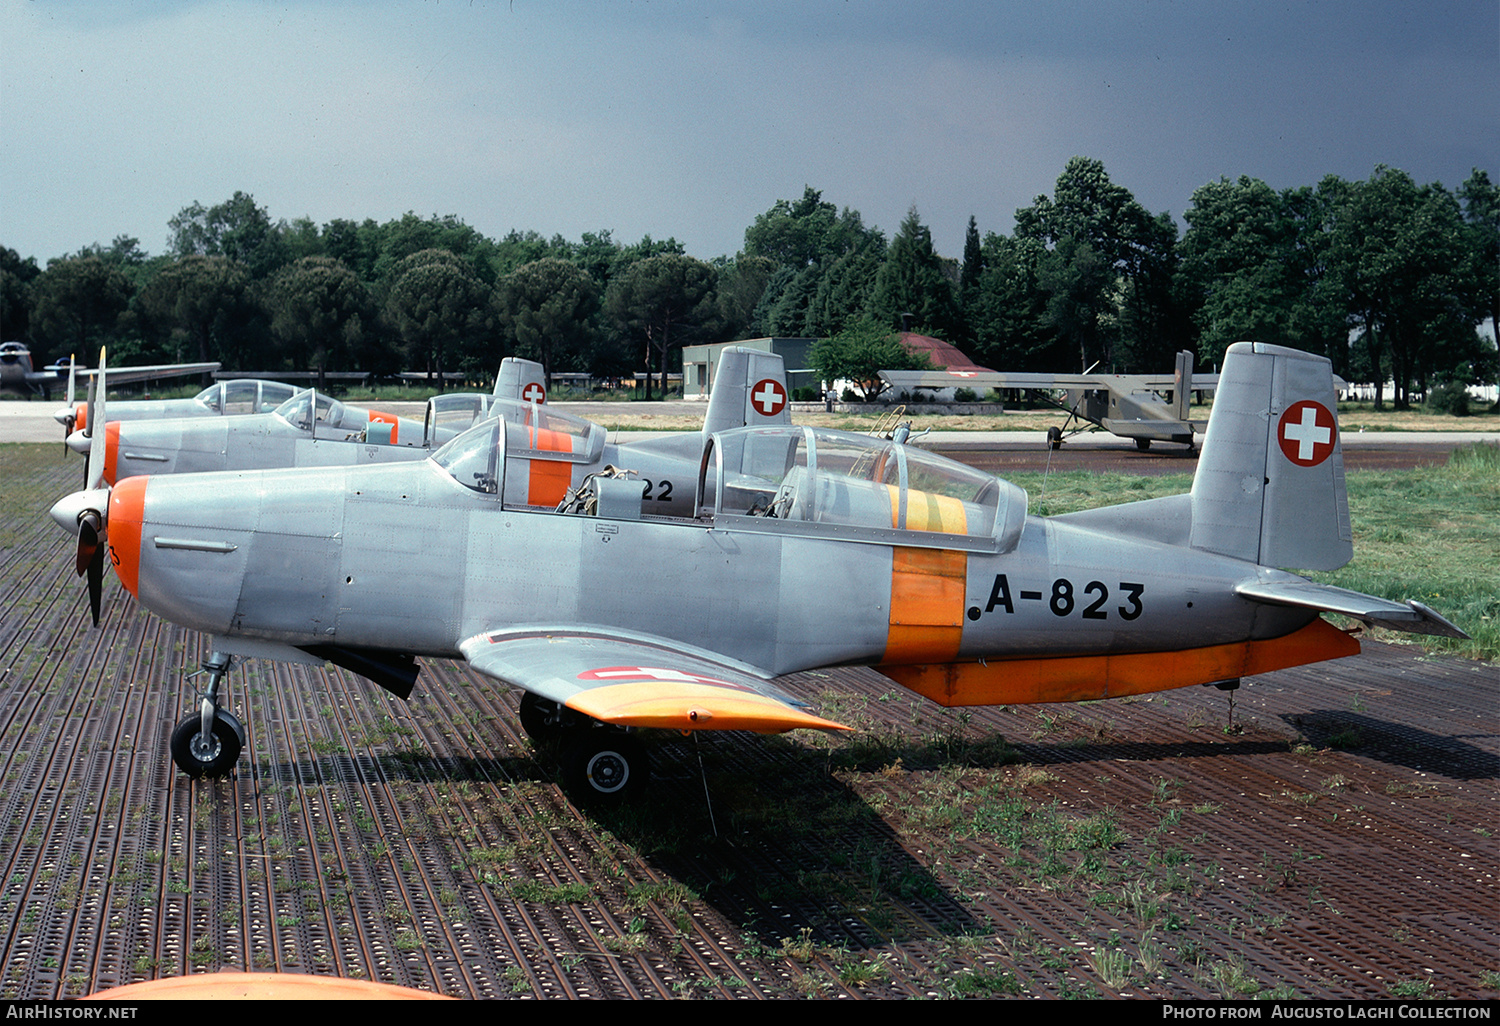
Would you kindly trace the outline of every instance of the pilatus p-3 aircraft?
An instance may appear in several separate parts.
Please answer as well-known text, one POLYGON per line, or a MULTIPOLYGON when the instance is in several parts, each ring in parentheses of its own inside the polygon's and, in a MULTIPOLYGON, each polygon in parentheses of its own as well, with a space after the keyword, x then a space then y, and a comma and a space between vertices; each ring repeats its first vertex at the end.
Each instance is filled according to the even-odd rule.
POLYGON ((1464 636, 1435 611, 1315 583, 1277 567, 1338 568, 1353 555, 1329 361, 1284 347, 1240 342, 1229 349, 1191 493, 1050 518, 1028 517, 1026 492, 999 479, 887 439, 788 425, 716 431, 704 439, 692 503, 677 516, 648 514, 640 482, 595 473, 554 506, 533 506, 510 483, 532 465, 510 445, 511 422, 483 421, 421 462, 367 467, 132 478, 61 499, 51 516, 78 537, 79 572, 110 560, 124 586, 158 616, 213 636, 209 687, 172 739, 172 757, 188 775, 227 773, 245 744, 243 725, 219 703, 219 683, 233 656, 337 663, 405 696, 417 679, 416 657, 462 659, 482 673, 521 689, 520 721, 533 736, 557 739, 565 785, 580 799, 619 800, 642 790, 650 774, 637 729, 783 731, 795 728, 841 729, 774 684, 777 675, 833 665, 865 665, 946 706, 1104 699, 1212 682, 1231 687, 1243 676, 1358 653, 1358 640, 1320 618, 1326 611, 1409 632, 1464 636))

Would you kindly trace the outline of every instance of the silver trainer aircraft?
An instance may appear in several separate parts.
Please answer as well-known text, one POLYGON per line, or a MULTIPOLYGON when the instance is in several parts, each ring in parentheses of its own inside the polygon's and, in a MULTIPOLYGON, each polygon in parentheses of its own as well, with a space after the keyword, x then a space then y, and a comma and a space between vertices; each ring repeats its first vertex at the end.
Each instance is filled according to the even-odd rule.
MULTIPOLYGON (((293 407, 284 405, 311 390, 259 379, 232 379, 215 384, 191 399, 117 402, 109 404, 110 422, 170 421, 158 430, 140 429, 142 445, 219 453, 227 460, 184 469, 203 470, 297 465, 291 461, 246 462, 243 455, 229 456, 229 449, 244 450, 244 442, 236 444, 236 435, 248 438, 269 434, 292 438, 289 432, 322 433, 322 437, 345 441, 357 437, 372 444, 423 446, 424 425, 389 414, 341 403, 326 396, 301 400, 293 407), (209 417, 248 416, 256 418, 225 427, 209 417), (186 421, 204 421, 211 426, 202 427, 186 421), (280 421, 270 416, 281 411, 280 421)), ((534 361, 505 358, 496 380, 494 396, 509 396, 540 404, 547 400, 542 366, 534 361)), ((92 432, 87 405, 74 405, 71 380, 68 406, 53 415, 69 431, 68 448, 86 454, 90 449, 92 432)), ((482 404, 483 396, 448 394, 440 405, 444 417, 457 422, 465 411, 482 404)), ((459 432, 450 427, 438 429, 444 440, 459 432)), ((142 458, 142 464, 158 463, 159 452, 142 458)), ((113 439, 118 429, 106 428, 106 437, 113 439)), ((145 468, 138 472, 163 472, 162 468, 145 468)), ((109 380, 118 381, 119 371, 109 373, 109 380)))
MULTIPOLYGON (((271 412, 303 389, 279 382, 254 379, 230 379, 217 382, 190 398, 157 400, 125 400, 110 404, 111 419, 116 421, 157 420, 172 418, 207 417, 250 415, 271 412)), ((53 418, 69 432, 89 430, 87 405, 74 402, 71 384, 68 405, 54 412, 53 418)), ((110 371, 109 381, 119 383, 119 371, 110 371)))
POLYGON ((719 431, 705 439, 693 504, 678 517, 645 514, 639 483, 596 474, 556 508, 531 506, 510 480, 527 462, 513 459, 506 420, 483 422, 418 464, 130 479, 67 496, 51 510, 55 521, 77 535, 80 573, 103 544, 123 586, 159 616, 214 637, 208 689, 173 735, 172 758, 191 776, 229 772, 245 742, 243 725, 218 702, 219 683, 232 656, 338 663, 405 695, 419 672, 414 657, 457 659, 522 691, 520 722, 535 737, 557 739, 565 785, 580 799, 618 800, 641 791, 650 771, 635 729, 783 731, 801 727, 839 729, 772 682, 779 675, 826 666, 866 665, 947 706, 1104 699, 1210 682, 1231 686, 1244 676, 1358 653, 1358 640, 1319 617, 1324 610, 1409 632, 1464 636, 1435 611, 1315 583, 1276 567, 1338 568, 1353 554, 1329 361, 1282 347, 1241 342, 1230 348, 1191 493, 1045 519, 1028 516, 1024 490, 937 456, 873 437, 787 425, 719 431))
MULTIPOLYGON (((606 441, 606 432, 597 424, 543 406, 542 366, 532 361, 505 358, 494 395, 451 393, 430 398, 422 423, 355 408, 305 389, 271 414, 250 417, 117 422, 112 403, 104 436, 103 482, 112 485, 132 476, 304 467, 352 466, 418 460, 481 420, 497 416, 507 421, 511 488, 530 506, 556 506, 586 476, 617 464, 634 473, 642 489, 646 512, 668 515, 691 504, 704 437, 725 428, 790 422, 783 363, 780 357, 731 346, 719 368, 716 390, 708 405, 702 432, 626 443, 630 455, 606 441), (761 394, 758 403, 751 395, 759 386, 761 394)), ((92 444, 77 432, 69 443, 86 454, 92 444)))

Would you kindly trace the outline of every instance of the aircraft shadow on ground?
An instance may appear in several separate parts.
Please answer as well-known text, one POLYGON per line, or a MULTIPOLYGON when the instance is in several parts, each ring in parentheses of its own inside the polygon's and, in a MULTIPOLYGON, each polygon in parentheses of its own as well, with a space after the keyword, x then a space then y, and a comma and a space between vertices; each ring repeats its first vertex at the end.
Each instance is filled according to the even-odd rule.
POLYGON ((1458 780, 1493 779, 1500 775, 1500 758, 1494 750, 1498 735, 1491 733, 1443 735, 1403 724, 1348 711, 1327 709, 1282 716, 1284 720, 1295 728, 1313 744, 1345 751, 1352 755, 1406 768, 1437 773, 1458 780), (1465 738, 1488 740, 1489 748, 1482 747, 1465 738))

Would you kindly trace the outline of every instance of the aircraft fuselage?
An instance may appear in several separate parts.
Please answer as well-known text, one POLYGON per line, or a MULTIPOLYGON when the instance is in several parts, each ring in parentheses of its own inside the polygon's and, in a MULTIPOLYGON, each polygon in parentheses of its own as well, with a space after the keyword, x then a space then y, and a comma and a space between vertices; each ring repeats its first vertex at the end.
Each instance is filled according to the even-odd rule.
POLYGON ((283 470, 213 477, 133 479, 116 488, 109 511, 111 557, 121 578, 148 608, 175 622, 214 634, 259 638, 298 646, 326 644, 456 658, 462 641, 482 632, 512 626, 585 625, 646 633, 697 646, 712 637, 714 651, 773 675, 836 664, 923 665, 1018 657, 1043 649, 1056 657, 1165 652, 1282 637, 1315 619, 1310 611, 1270 608, 1235 597, 1228 585, 1253 576, 1290 576, 1238 560, 1156 542, 1129 540, 1030 516, 1014 551, 1001 555, 723 529, 705 520, 654 518, 623 520, 504 507, 492 496, 465 489, 430 461, 405 465, 309 474, 283 470))

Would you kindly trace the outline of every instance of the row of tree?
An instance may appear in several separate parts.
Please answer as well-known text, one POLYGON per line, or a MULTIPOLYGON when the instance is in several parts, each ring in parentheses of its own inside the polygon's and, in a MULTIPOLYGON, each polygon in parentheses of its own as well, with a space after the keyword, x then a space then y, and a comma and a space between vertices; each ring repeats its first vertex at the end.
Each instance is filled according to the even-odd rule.
POLYGON ((1316 186, 1277 191, 1253 178, 1208 183, 1193 195, 1183 234, 1169 214, 1150 214, 1094 160, 1074 157, 1052 191, 1016 213, 1013 234, 981 233, 970 218, 962 260, 941 257, 914 208, 891 239, 809 187, 797 201, 779 200, 747 228, 742 252, 706 262, 687 255, 673 238, 618 244, 606 230, 575 242, 516 231, 489 239, 453 216, 388 221, 275 221, 244 192, 213 208, 194 203, 170 220, 169 252, 153 258, 126 236, 38 266, 8 249, 0 250, 0 331, 45 353, 89 352, 105 341, 130 361, 217 360, 236 369, 457 370, 484 381, 506 353, 535 357, 549 369, 619 376, 645 371, 665 377, 683 345, 760 336, 878 338, 884 330, 909 325, 957 344, 981 364, 1014 370, 1100 367, 1121 372, 1159 370, 1183 347, 1213 365, 1230 342, 1250 337, 1326 354, 1350 381, 1395 382, 1397 405, 1439 380, 1494 381, 1500 374, 1493 345, 1476 330, 1500 305, 1500 202, 1486 172, 1476 170, 1455 192, 1383 166, 1362 183, 1329 176, 1316 186))

